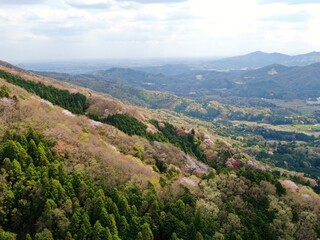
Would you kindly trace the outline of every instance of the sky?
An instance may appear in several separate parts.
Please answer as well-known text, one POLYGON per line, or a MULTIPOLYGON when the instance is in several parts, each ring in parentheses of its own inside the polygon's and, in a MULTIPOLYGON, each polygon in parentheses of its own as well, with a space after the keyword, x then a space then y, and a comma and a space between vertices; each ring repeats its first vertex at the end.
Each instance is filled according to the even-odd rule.
POLYGON ((256 51, 275 52, 280 52, 292 55, 314 51, 320 51, 320 0, 183 0, 8 0, 0 0, 0 60, 16 63, 26 61, 49 61, 62 60, 154 58, 211 57, 234 56, 256 51))

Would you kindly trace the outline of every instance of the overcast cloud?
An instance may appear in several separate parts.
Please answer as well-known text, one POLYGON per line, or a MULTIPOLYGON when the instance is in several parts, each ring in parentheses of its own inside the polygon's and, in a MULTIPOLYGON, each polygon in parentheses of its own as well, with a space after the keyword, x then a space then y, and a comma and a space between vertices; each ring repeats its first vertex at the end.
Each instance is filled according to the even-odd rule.
POLYGON ((268 4, 277 3, 294 4, 292 5, 297 4, 311 4, 315 3, 316 4, 320 3, 320 1, 318 0, 259 0, 260 3, 268 4))
POLYGON ((130 0, 132 1, 141 3, 145 4, 160 3, 171 3, 184 2, 188 0, 130 0))
POLYGON ((100 0, 0 0, 0 30, 2 34, 0 40, 0 60, 16 62, 22 61, 81 59, 125 58, 182 57, 208 57, 236 55, 258 50, 270 52, 282 52, 288 54, 294 54, 320 50, 320 19, 319 15, 320 9, 320 1, 278 0, 246 0, 240 1, 234 0, 100 0))
POLYGON ((45 0, 0 0, 0 4, 2 5, 9 4, 13 5, 14 4, 24 5, 29 4, 36 4, 45 2, 45 0))

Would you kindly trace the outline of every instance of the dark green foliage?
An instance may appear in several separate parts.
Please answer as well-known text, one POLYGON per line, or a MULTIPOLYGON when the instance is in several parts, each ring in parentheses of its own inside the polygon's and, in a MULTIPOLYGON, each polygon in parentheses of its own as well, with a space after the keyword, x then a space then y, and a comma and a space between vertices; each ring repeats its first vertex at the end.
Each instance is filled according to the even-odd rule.
POLYGON ((179 148, 186 153, 190 154, 196 157, 203 162, 207 162, 207 159, 200 146, 200 142, 194 134, 178 134, 177 129, 171 124, 167 122, 164 122, 164 127, 159 127, 159 122, 155 120, 151 120, 150 123, 157 127, 160 131, 158 133, 154 134, 148 132, 146 125, 134 118, 126 114, 113 114, 115 115, 110 115, 106 118, 100 118, 94 115, 89 115, 90 118, 112 125, 129 135, 136 135, 141 136, 151 141, 167 142, 172 144, 179 148))
MULTIPOLYGON (((0 70, 0 77, 5 79, 8 82, 12 84, 17 85, 39 96, 40 97, 49 101, 56 105, 60 106, 76 114, 84 114, 87 107, 87 98, 83 95, 79 93, 72 94, 68 91, 59 89, 52 86, 47 86, 42 83, 37 83, 33 81, 27 80, 4 71, 0 70)), ((3 91, 1 87, 0 96, 3 91)), ((5 90, 4 93, 8 93, 5 90)))
POLYGON ((155 120, 151 120, 150 122, 159 129, 160 133, 160 135, 158 132, 158 138, 159 140, 164 139, 169 142, 176 146, 185 152, 190 154, 196 157, 200 160, 207 163, 207 159, 200 146, 200 142, 194 134, 184 134, 180 135, 177 133, 177 129, 171 124, 167 122, 164 122, 164 127, 160 127, 159 122, 155 120))
POLYGON ((188 229, 192 229, 195 207, 195 198, 187 191, 178 198, 172 198, 172 201, 163 201, 158 198, 156 191, 151 182, 148 186, 147 192, 143 193, 136 187, 129 186, 122 191, 90 181, 79 172, 69 173, 65 172, 63 165, 64 159, 51 151, 53 144, 30 129, 26 135, 9 130, 0 144, 0 189, 1 193, 0 232, 1 239, 15 239, 15 233, 18 239, 32 238, 37 239, 119 239, 134 239, 138 236, 142 239, 169 239, 175 231, 177 237, 187 239, 188 229))
MULTIPOLYGON (((255 197, 248 195, 249 196, 244 196, 244 200, 247 202, 248 206, 252 211, 248 212, 240 209, 235 210, 240 218, 242 223, 246 226, 247 230, 244 235, 244 239, 266 239, 275 240, 277 239, 271 231, 269 224, 274 220, 275 216, 275 212, 266 210, 269 208, 269 199, 265 196, 255 197)), ((237 238, 231 238, 234 239, 239 239, 237 238)))
POLYGON ((166 163, 163 161, 159 159, 156 159, 156 165, 158 169, 160 172, 160 173, 164 173, 166 172, 168 167, 166 163))
POLYGON ((286 142, 276 142, 278 143, 267 144, 267 147, 273 147, 273 154, 270 154, 264 150, 259 152, 256 157, 259 160, 270 164, 271 163, 278 167, 285 168, 296 171, 304 172, 307 176, 315 178, 319 177, 320 157, 316 152, 318 148, 314 143, 308 143, 286 142))
POLYGON ((277 180, 275 176, 270 172, 258 170, 248 169, 242 169, 237 172, 238 176, 243 176, 250 180, 253 183, 259 184, 262 180, 267 181, 273 184, 277 183, 277 180))
POLYGON ((142 123, 136 119, 126 114, 116 114, 108 116, 106 119, 102 119, 102 121, 106 123, 114 126, 131 136, 134 135, 142 136, 146 136, 147 134, 147 127, 142 123))
POLYGON ((275 185, 277 194, 280 196, 287 194, 286 193, 286 189, 282 186, 280 182, 277 182, 275 185))

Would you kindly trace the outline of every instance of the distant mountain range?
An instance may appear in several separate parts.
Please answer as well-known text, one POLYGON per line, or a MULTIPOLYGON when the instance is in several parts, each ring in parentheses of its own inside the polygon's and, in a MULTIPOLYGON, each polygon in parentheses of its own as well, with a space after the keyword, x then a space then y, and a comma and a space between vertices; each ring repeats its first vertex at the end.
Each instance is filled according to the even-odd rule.
POLYGON ((172 75, 156 74, 125 68, 116 68, 84 74, 73 75, 53 73, 41 73, 41 74, 90 88, 108 93, 118 98, 127 100, 141 95, 143 89, 148 90, 172 93, 179 96, 201 99, 207 96, 222 96, 258 97, 276 99, 301 99, 316 98, 320 96, 320 63, 315 63, 311 65, 290 67, 278 64, 274 64, 253 70, 237 70, 225 72, 219 71, 195 70, 190 70, 182 74, 172 75))
POLYGON ((315 63, 311 65, 290 67, 278 64, 274 64, 261 68, 253 70, 221 72, 217 71, 189 71, 185 73, 176 75, 153 74, 135 70, 118 68, 105 71, 97 71, 92 74, 96 79, 102 81, 108 79, 109 81, 146 89, 147 90, 153 90, 169 92, 182 96, 186 96, 200 98, 211 95, 228 96, 255 97, 286 99, 291 99, 298 98, 302 99, 320 97, 320 63, 315 63))
POLYGON ((305 54, 291 56, 280 53, 268 53, 260 51, 256 51, 245 55, 219 59, 211 61, 202 61, 197 63, 185 64, 169 64, 157 66, 137 67, 133 69, 137 70, 155 74, 176 75, 184 73, 188 73, 193 70, 214 70, 221 71, 240 70, 244 70, 255 69, 263 67, 274 64, 280 64, 286 66, 304 66, 319 62, 320 62, 320 52, 312 52, 305 54))
POLYGON ((240 56, 212 60, 206 59, 185 59, 169 60, 163 59, 153 60, 138 60, 134 61, 118 60, 111 61, 110 59, 96 61, 92 60, 77 62, 78 61, 64 62, 49 62, 27 63, 21 63, 16 66, 33 71, 46 72, 59 72, 71 74, 82 74, 102 70, 107 70, 115 68, 129 68, 134 70, 153 74, 176 75, 189 73, 193 71, 207 70, 226 71, 234 70, 255 69, 274 64, 280 64, 286 66, 304 66, 319 62, 320 62, 320 52, 311 52, 306 54, 296 55, 292 56, 280 53, 267 53, 259 51, 240 56))
POLYGON ((320 52, 311 52, 306 54, 298 55, 291 56, 280 53, 267 53, 259 51, 251 53, 245 55, 227 58, 222 59, 213 61, 210 62, 210 66, 214 68, 221 69, 244 69, 242 68, 249 69, 258 68, 273 64, 279 64, 287 66, 304 66, 319 62, 320 62, 320 52))

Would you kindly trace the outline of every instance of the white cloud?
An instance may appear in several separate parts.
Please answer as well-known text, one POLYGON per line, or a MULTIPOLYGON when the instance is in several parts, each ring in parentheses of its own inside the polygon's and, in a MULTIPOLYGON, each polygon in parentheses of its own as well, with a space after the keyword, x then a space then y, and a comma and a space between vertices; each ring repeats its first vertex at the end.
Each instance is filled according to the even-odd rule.
POLYGON ((283 3, 291 5, 304 4, 312 4, 314 3, 319 4, 320 2, 319 0, 259 0, 259 3, 266 4, 279 3, 283 3))
POLYGON ((26 5, 18 4, 18 0, 12 2, 0 0, 0 31, 4 32, 0 44, 0 59, 7 60, 32 59, 77 58, 159 57, 204 56, 218 56, 238 54, 258 50, 292 53, 316 50, 320 50, 318 44, 320 37, 318 29, 320 22, 319 12, 320 4, 294 4, 288 5, 289 1, 278 1, 272 4, 262 4, 260 0, 246 0, 242 1, 232 0, 219 1, 215 0, 162 1, 126 0, 60 0, 48 2, 39 0, 28 0, 26 5))
POLYGON ((132 1, 145 4, 152 4, 156 3, 167 4, 178 3, 188 1, 186 0, 126 0, 128 1, 132 1))
POLYGON ((111 8, 114 3, 114 1, 110 0, 103 0, 105 1, 98 0, 94 0, 90 1, 86 0, 65 0, 66 3, 72 7, 76 8, 85 9, 102 9, 111 8))
POLYGON ((0 0, 0 4, 5 5, 20 5, 37 4, 43 3, 47 0, 0 0))

